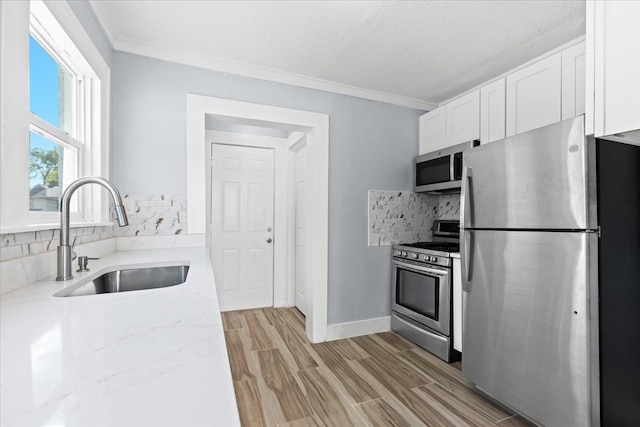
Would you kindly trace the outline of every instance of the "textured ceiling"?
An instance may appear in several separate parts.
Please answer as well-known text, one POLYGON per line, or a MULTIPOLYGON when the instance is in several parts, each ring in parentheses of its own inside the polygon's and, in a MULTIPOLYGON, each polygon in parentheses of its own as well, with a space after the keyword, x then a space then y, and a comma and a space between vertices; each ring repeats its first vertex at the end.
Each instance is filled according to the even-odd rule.
POLYGON ((228 64, 239 64, 332 82, 342 85, 437 104, 488 80, 565 43, 585 34, 585 1, 209 1, 95 0, 91 2, 115 49, 140 52, 136 47, 146 47, 148 52, 173 51, 214 58, 228 64))

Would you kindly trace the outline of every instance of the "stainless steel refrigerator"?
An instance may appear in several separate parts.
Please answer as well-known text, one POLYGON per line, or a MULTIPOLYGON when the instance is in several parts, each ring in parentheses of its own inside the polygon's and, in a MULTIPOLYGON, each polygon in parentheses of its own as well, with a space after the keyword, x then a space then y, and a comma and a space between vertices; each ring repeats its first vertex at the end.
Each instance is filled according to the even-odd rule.
POLYGON ((584 136, 583 117, 578 117, 466 151, 461 202, 461 257, 465 308, 463 342, 463 374, 480 389, 542 425, 567 427, 599 425, 599 374, 597 317, 598 235, 595 159, 595 143, 584 136))

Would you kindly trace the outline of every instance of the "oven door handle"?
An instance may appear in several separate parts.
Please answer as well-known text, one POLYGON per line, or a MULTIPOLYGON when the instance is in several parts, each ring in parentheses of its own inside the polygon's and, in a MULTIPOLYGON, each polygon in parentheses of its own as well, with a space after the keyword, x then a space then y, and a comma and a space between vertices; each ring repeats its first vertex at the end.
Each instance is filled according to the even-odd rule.
POLYGON ((428 273, 440 276, 445 276, 449 274, 448 270, 442 269, 438 269, 412 265, 414 264, 409 264, 394 260, 393 263, 401 268, 419 273, 428 273))

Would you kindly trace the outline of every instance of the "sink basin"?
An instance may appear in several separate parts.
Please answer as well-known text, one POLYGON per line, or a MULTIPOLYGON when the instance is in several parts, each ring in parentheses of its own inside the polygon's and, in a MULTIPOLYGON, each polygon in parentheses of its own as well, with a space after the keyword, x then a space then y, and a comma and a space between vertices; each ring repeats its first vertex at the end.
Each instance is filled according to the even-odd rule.
POLYGON ((65 297, 91 295, 107 293, 126 292, 131 291, 160 288, 178 285, 184 283, 186 280, 189 269, 187 265, 170 266, 125 269, 108 272, 70 291, 63 290, 54 296, 65 297))

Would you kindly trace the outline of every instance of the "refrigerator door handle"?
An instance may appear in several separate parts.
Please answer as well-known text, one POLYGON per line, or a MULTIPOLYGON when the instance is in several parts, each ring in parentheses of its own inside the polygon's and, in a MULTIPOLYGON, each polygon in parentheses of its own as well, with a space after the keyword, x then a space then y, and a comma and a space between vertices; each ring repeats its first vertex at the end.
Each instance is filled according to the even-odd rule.
POLYGON ((471 274, 472 265, 473 249, 473 230, 462 230, 463 234, 463 238, 461 255, 462 283, 462 288, 464 292, 471 292, 471 283, 472 279, 471 274))
POLYGON ((466 228, 471 227, 473 207, 472 204, 472 196, 471 192, 472 188, 472 168, 464 166, 462 175, 461 198, 461 204, 460 209, 461 213, 460 220, 460 224, 461 228, 466 228))

